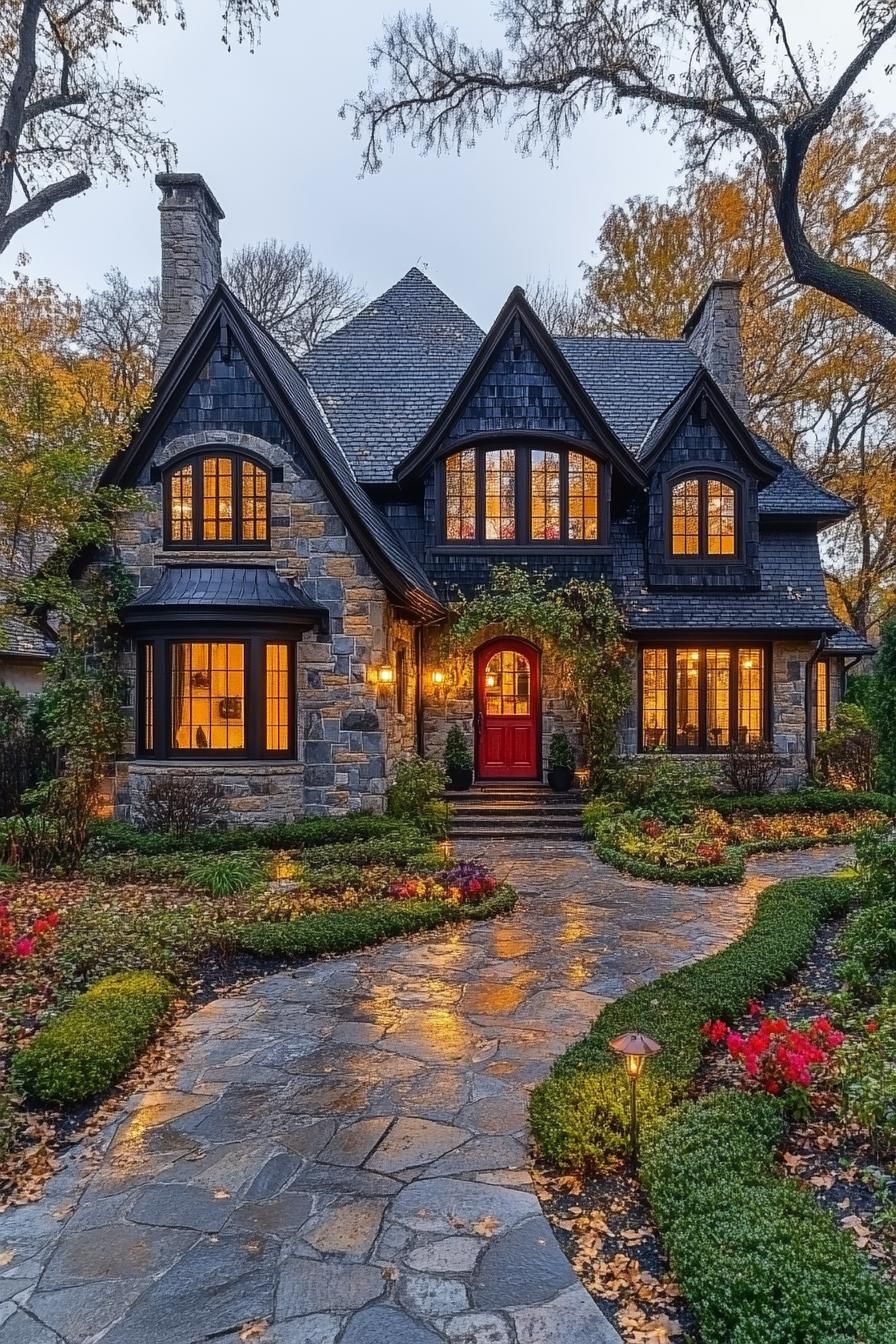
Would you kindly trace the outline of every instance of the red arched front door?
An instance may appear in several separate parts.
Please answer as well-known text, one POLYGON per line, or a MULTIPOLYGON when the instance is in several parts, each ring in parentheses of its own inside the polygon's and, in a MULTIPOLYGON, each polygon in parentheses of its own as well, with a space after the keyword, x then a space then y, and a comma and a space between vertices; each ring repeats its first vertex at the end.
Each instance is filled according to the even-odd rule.
POLYGON ((541 722, 537 652, 523 641, 507 639, 492 642, 477 651, 476 675, 477 695, 477 772, 480 779, 539 779, 539 737, 541 722))

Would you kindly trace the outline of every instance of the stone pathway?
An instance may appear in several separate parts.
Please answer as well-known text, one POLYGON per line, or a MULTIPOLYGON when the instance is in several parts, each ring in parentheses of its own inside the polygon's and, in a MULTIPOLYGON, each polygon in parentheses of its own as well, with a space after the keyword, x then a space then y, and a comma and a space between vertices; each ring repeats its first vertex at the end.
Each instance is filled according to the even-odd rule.
POLYGON ((742 889, 685 890, 629 879, 598 862, 584 843, 551 847, 537 841, 489 848, 482 856, 521 890, 517 911, 508 919, 428 934, 259 980, 237 996, 210 1003, 180 1025, 185 1052, 174 1089, 138 1093, 102 1136, 98 1164, 75 1148, 41 1201, 0 1217, 0 1342, 7 1344, 194 1344, 206 1340, 284 1344, 609 1344, 619 1338, 572 1273, 542 1214, 527 1173, 526 1094, 565 1046, 582 1034, 604 1003, 633 986, 721 947, 743 927, 759 887, 779 876, 830 871, 844 863, 847 851, 831 849, 757 860, 742 889))

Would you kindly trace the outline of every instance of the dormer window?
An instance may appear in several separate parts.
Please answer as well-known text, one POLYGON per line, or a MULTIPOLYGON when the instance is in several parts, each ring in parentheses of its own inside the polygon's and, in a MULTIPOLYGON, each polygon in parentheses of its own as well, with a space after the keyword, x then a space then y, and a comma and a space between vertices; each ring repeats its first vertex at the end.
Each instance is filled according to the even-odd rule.
POLYGON ((669 504, 671 555, 677 558, 699 560, 717 560, 738 555, 738 488, 724 480, 708 475, 692 475, 677 480, 672 484, 669 504))
POLYGON ((448 543, 547 545, 593 543, 600 541, 601 496, 601 464, 594 456, 565 447, 482 447, 463 448, 446 456, 443 467, 444 540, 448 543))
POLYGON ((172 467, 165 476, 164 496, 166 544, 173 546, 222 548, 239 547, 268 547, 270 543, 270 472, 266 467, 245 456, 231 453, 209 452, 196 455, 172 467))

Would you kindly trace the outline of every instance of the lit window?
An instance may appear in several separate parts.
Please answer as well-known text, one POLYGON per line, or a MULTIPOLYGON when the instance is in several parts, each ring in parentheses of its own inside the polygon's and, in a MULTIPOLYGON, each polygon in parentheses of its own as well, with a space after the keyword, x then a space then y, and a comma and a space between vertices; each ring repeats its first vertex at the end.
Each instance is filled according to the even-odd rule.
POLYGON ((143 716, 143 747, 148 752, 153 752, 154 746, 154 647, 150 642, 141 646, 142 650, 142 694, 143 716))
POLYGON ((828 732, 830 718, 829 683, 829 667, 826 660, 819 660, 816 665, 816 728, 819 733, 828 732))
POLYGON ((191 464, 172 473, 169 480, 170 539, 175 542, 188 542, 193 540, 193 470, 191 464))
POLYGON ((516 478, 516 452, 512 449, 502 449, 485 452, 485 540, 513 541, 516 535, 515 510, 516 478))
POLYGON ((446 476, 446 537, 452 541, 470 541, 476 539, 476 454, 474 449, 465 449, 448 457, 445 464, 446 476))
POLYGON ((269 643, 265 647, 266 695, 265 701, 266 749, 271 752, 288 751, 290 735, 289 652, 287 644, 269 643))
POLYGON ((668 651, 664 648, 643 650, 642 675, 642 737, 645 750, 654 750, 668 746, 668 651))
POLYGON ((171 746, 177 750, 194 751, 224 751, 243 750, 245 746, 245 647, 243 643, 219 643, 191 642, 173 644, 171 662, 171 746))
POLYGON ((173 545, 227 547, 239 545, 268 547, 270 538, 269 499, 270 472, 244 457, 227 454, 198 455, 166 475, 166 530, 168 543, 173 545))
POLYGON ((487 716, 506 717, 524 717, 530 714, 530 665, 528 659, 521 653, 511 650, 502 650, 491 657, 486 667, 484 676, 485 688, 485 712, 487 716))
POLYGON ((568 459, 568 533, 570 541, 598 541, 599 498, 598 465, 596 460, 579 453, 570 453, 568 459))
POLYGON ((671 554, 676 557, 717 558, 737 555, 736 493, 734 487, 716 478, 689 477, 674 484, 671 493, 671 554))
POLYGON ((643 648, 641 654, 641 744, 644 751, 663 747, 677 751, 717 751, 726 749, 732 742, 757 743, 767 737, 766 682, 766 650, 761 647, 677 647, 643 648))
POLYGON ((531 454, 531 536, 533 540, 556 541, 561 540, 561 460, 559 452, 538 450, 533 450, 531 454))

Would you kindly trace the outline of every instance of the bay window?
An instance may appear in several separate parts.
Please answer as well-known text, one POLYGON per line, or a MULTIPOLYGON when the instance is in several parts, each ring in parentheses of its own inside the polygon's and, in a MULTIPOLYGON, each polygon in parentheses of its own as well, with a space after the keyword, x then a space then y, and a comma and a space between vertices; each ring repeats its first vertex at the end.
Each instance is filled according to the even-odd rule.
POLYGON ((768 739, 767 671, 769 650, 763 645, 713 645, 686 644, 642 648, 640 659, 640 745, 646 751, 661 749, 683 752, 723 751, 734 743, 756 743, 768 739))
POLYGON ((199 759, 289 757, 294 755, 295 643, 255 634, 244 637, 228 634, 201 639, 157 638, 141 641, 138 648, 138 749, 142 755, 174 758, 187 756, 199 759))

